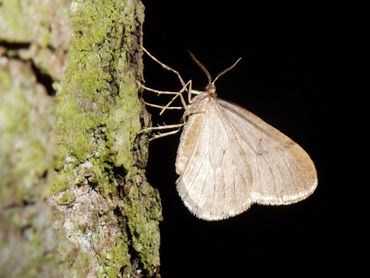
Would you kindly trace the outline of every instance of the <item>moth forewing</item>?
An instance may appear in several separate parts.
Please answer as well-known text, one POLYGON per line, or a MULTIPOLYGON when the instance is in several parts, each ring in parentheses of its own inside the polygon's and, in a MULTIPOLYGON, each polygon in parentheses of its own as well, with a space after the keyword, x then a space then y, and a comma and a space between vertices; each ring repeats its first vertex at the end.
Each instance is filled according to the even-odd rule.
POLYGON ((194 102, 195 107, 204 108, 203 112, 194 110, 190 116, 181 136, 178 152, 176 164, 177 171, 180 176, 177 182, 177 188, 182 199, 187 207, 198 217, 207 220, 218 220, 227 218, 235 215, 247 210, 251 203, 250 193, 252 188, 252 179, 250 167, 246 158, 240 154, 243 152, 239 145, 235 145, 236 139, 229 123, 220 112, 215 97, 205 95, 204 101, 204 105, 194 102))
POLYGON ((296 143, 278 130, 268 124, 261 119, 245 109, 223 100, 218 99, 219 105, 233 127, 239 143, 242 149, 251 151, 253 155, 248 159, 251 166, 253 179, 253 188, 251 195, 253 202, 261 204, 268 204, 275 205, 288 204, 300 201, 310 195, 315 189, 317 185, 317 174, 314 164, 308 154, 296 143))
POLYGON ((209 101, 208 97, 204 94, 198 94, 190 105, 188 105, 184 113, 184 117, 186 122, 181 135, 179 146, 177 151, 176 164, 176 171, 178 175, 182 174, 190 156, 192 152, 195 148, 196 143, 200 133, 202 125, 204 124, 205 110, 209 101))

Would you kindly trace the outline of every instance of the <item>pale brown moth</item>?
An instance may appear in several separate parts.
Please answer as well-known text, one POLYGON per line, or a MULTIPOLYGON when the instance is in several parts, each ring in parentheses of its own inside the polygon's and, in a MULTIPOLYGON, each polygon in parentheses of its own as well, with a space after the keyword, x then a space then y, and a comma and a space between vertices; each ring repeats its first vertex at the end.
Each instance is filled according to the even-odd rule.
POLYGON ((303 200, 315 191, 318 181, 315 166, 308 154, 295 142, 282 133, 242 107, 221 99, 217 98, 215 83, 217 79, 231 69, 238 63, 240 58, 231 66, 223 71, 213 80, 205 67, 192 55, 194 60, 208 77, 208 84, 204 92, 191 89, 191 81, 185 83, 178 72, 161 62, 144 49, 145 53, 164 68, 173 72, 177 75, 183 87, 179 92, 167 92, 155 90, 142 85, 143 89, 160 94, 174 95, 170 102, 165 106, 147 104, 162 109, 162 113, 167 109, 185 109, 184 115, 185 123, 152 128, 150 130, 160 130, 176 128, 176 130, 153 136, 157 138, 176 133, 183 126, 180 142, 177 153, 176 164, 176 171, 179 176, 176 182, 178 192, 187 208, 198 217, 205 220, 221 220, 237 215, 245 211, 254 203, 265 205, 287 205, 303 200), (178 96, 184 107, 170 106, 178 96), (188 104, 182 94, 188 91, 188 104))

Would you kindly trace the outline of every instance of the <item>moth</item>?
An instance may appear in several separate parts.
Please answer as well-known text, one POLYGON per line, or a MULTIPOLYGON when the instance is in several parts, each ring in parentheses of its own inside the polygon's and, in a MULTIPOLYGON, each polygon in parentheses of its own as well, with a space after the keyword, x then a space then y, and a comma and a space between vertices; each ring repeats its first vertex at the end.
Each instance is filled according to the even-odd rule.
POLYGON ((145 53, 164 68, 175 73, 183 86, 179 92, 168 92, 152 89, 142 85, 144 89, 155 93, 173 95, 171 100, 165 107, 153 104, 147 104, 162 109, 161 114, 167 109, 184 109, 184 123, 152 128, 152 130, 163 130, 169 128, 177 128, 175 130, 155 136, 160 137, 176 133, 182 128, 182 132, 176 158, 176 171, 179 176, 176 182, 177 190, 186 207, 198 218, 211 221, 225 219, 239 214, 246 211, 254 203, 264 205, 287 205, 301 201, 313 193, 318 184, 317 173, 313 162, 308 154, 298 144, 278 130, 247 110, 237 105, 221 99, 217 97, 215 83, 217 79, 231 69, 239 62, 240 58, 231 66, 224 70, 213 80, 206 68, 191 54, 193 59, 206 75, 208 79, 208 84, 204 91, 193 90, 191 81, 185 83, 177 71, 159 61, 144 48, 145 53), (180 98, 184 107, 171 106, 176 98, 180 98), (188 92, 188 102, 186 102, 183 93, 188 92))

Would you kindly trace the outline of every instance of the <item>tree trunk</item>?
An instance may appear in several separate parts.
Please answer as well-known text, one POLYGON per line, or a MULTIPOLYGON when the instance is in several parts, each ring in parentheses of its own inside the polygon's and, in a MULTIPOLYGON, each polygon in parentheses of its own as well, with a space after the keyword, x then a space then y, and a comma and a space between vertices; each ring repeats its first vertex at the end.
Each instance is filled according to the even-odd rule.
POLYGON ((0 0, 0 222, 0 277, 159 277, 159 253, 160 239, 158 226, 162 216, 159 195, 146 181, 144 168, 146 164, 148 141, 143 137, 137 136, 138 131, 150 124, 150 118, 138 96, 137 80, 142 80, 142 26, 144 18, 144 8, 140 0, 73 1, 67 0, 35 0, 31 1, 15 0, 0 0))

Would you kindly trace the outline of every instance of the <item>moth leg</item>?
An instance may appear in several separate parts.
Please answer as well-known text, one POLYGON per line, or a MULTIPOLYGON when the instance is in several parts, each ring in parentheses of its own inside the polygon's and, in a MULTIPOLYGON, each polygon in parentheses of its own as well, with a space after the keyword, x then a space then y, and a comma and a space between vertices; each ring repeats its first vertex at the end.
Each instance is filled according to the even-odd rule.
POLYGON ((144 133, 151 132, 155 130, 163 130, 177 128, 181 128, 186 123, 182 123, 178 124, 175 124, 167 125, 152 127, 148 127, 138 132, 138 134, 144 133))
POLYGON ((163 67, 163 68, 176 74, 180 82, 183 87, 186 87, 186 85, 178 71, 175 70, 165 64, 161 62, 156 58, 147 50, 142 46, 143 51, 153 60, 163 67))
POLYGON ((159 95, 174 95, 174 96, 167 105, 163 106, 153 104, 149 104, 149 106, 155 107, 157 108, 161 108, 162 110, 160 113, 161 116, 165 110, 168 109, 169 109, 170 106, 177 97, 180 97, 180 100, 182 104, 182 107, 171 108, 174 109, 182 109, 187 107, 187 105, 183 96, 183 92, 186 91, 188 86, 191 82, 190 80, 188 83, 185 84, 185 85, 181 90, 177 92, 169 91, 162 91, 154 89, 147 87, 139 82, 137 81, 140 87, 147 91, 151 92, 156 93, 159 95))
POLYGON ((170 132, 163 133, 159 133, 152 136, 149 140, 149 142, 150 142, 156 139, 162 138, 168 136, 173 135, 179 132, 180 130, 180 128, 179 128, 175 130, 170 132))
MULTIPOLYGON (((175 95, 179 94, 179 91, 166 91, 158 90, 147 87, 139 82, 140 81, 136 81, 139 86, 145 90, 149 91, 150 92, 157 93, 159 95, 175 95)), ((184 88, 180 89, 183 91, 184 91, 184 88)))
POLYGON ((185 89, 189 86, 190 89, 188 90, 191 90, 191 86, 192 82, 190 79, 181 90, 166 104, 162 110, 161 109, 160 115, 162 115, 165 110, 175 101, 177 97, 180 97, 180 99, 184 109, 186 109, 187 105, 182 94, 183 94, 183 92, 187 90, 185 89))
POLYGON ((157 108, 163 110, 165 108, 169 110, 181 110, 184 108, 181 106, 167 106, 167 107, 160 105, 154 104, 144 101, 144 104, 151 107, 157 108))
POLYGON ((198 95, 203 93, 203 91, 191 90, 188 92, 188 100, 190 104, 193 103, 193 95, 198 95))
POLYGON ((163 130, 174 129, 175 127, 175 130, 170 131, 163 133, 157 132, 159 133, 154 134, 149 140, 150 141, 167 136, 175 134, 180 131, 181 127, 186 123, 181 123, 182 124, 163 125, 165 126, 149 127, 144 129, 138 132, 138 134, 151 132, 157 130, 163 130))

